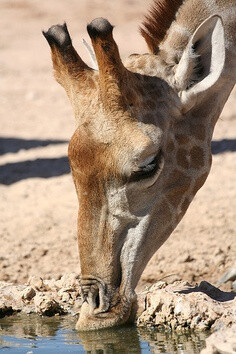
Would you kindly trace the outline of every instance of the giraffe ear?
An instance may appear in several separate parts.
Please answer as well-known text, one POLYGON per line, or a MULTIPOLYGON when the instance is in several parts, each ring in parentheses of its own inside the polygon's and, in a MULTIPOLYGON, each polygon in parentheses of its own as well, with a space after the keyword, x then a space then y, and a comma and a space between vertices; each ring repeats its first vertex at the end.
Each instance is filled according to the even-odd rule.
POLYGON ((183 53, 175 73, 175 79, 184 112, 189 111, 194 105, 198 105, 206 95, 218 81, 224 68, 225 58, 225 52, 224 31, 221 17, 214 15, 205 20, 196 30, 190 39, 186 48, 183 53))

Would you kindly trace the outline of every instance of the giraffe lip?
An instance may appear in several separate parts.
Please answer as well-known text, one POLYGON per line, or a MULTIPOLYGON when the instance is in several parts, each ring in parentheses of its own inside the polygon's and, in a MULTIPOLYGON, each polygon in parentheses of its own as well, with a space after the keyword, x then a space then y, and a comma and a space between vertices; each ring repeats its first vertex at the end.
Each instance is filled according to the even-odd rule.
POLYGON ((76 325, 76 329, 80 331, 87 331, 94 330, 111 327, 118 326, 123 324, 130 320, 133 322, 133 317, 131 320, 131 317, 133 302, 126 299, 128 298, 119 297, 116 302, 109 307, 107 311, 99 311, 92 309, 88 302, 84 301, 81 308, 80 313, 79 319, 76 325))
POLYGON ((92 277, 88 277, 80 279, 82 298, 83 302, 81 307, 79 319, 75 327, 80 331, 84 331, 117 326, 125 323, 130 320, 133 321, 130 316, 133 308, 133 304, 136 300, 136 295, 134 292, 131 296, 127 296, 123 291, 121 294, 121 288, 112 286, 104 283, 101 279, 92 277))

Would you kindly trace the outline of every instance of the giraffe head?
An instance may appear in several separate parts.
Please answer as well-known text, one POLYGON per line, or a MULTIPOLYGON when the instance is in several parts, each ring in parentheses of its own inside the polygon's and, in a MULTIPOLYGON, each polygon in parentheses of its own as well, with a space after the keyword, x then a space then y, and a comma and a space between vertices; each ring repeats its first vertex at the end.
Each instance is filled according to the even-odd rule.
POLYGON ((73 47, 66 25, 53 26, 44 34, 51 47, 55 76, 58 81, 65 89, 74 109, 77 124, 77 128, 69 144, 69 159, 79 201, 78 224, 78 237, 81 268, 81 288, 83 303, 77 327, 81 331, 119 325, 132 319, 135 312, 135 287, 149 259, 168 237, 181 219, 188 207, 194 195, 206 179, 210 166, 210 136, 202 115, 204 110, 207 115, 210 108, 206 104, 206 91, 212 96, 224 66, 224 36, 220 18, 215 16, 208 19, 199 26, 184 46, 177 62, 169 64, 165 61, 161 50, 156 54, 132 55, 124 66, 121 60, 112 33, 112 27, 108 21, 103 19, 96 19, 87 27, 96 56, 99 70, 93 70, 84 63, 73 47))

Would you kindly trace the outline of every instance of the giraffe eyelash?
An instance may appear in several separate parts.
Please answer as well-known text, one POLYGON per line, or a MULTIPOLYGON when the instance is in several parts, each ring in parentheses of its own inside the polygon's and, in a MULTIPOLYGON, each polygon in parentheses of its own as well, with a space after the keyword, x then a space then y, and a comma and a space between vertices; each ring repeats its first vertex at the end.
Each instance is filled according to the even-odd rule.
POLYGON ((156 156, 146 165, 140 167, 135 171, 133 171, 129 179, 130 182, 137 182, 141 180, 150 178, 154 176, 159 171, 163 161, 163 154, 161 149, 156 156))

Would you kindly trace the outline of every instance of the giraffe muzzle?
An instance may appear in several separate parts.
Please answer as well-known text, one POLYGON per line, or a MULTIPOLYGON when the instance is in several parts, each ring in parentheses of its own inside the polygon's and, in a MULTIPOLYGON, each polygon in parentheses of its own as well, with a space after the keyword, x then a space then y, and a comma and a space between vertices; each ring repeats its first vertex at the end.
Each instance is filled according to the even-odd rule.
POLYGON ((101 279, 84 278, 80 280, 81 285, 82 305, 79 318, 75 328, 80 331, 87 331, 122 325, 128 321, 133 322, 133 317, 131 320, 131 316, 133 305, 133 301, 129 301, 126 296, 120 296, 120 288, 114 289, 108 287, 101 279))

